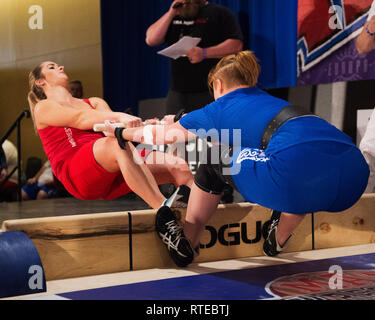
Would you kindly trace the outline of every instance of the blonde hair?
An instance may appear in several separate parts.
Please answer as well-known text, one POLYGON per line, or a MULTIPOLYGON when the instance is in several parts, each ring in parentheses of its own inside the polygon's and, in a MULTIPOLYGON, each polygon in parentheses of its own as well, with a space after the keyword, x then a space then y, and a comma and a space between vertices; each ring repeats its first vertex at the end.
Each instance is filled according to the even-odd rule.
POLYGON ((261 69, 257 59, 252 51, 246 50, 238 53, 227 56, 221 59, 217 65, 213 68, 209 74, 208 79, 208 86, 212 91, 215 80, 219 79, 223 81, 228 88, 245 85, 246 86, 252 87, 256 86, 261 69))
POLYGON ((35 106, 38 102, 47 98, 45 94, 43 89, 39 86, 36 83, 37 80, 44 79, 44 75, 42 73, 42 65, 44 64, 40 64, 32 70, 29 74, 29 90, 30 90, 27 97, 34 126, 35 132, 37 132, 35 121, 34 112, 35 106))

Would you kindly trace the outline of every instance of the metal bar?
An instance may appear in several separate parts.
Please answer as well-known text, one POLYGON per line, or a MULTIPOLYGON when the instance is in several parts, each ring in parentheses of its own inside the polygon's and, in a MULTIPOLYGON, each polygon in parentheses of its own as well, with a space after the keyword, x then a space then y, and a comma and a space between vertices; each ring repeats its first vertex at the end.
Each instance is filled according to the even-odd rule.
POLYGON ((30 113, 29 110, 24 110, 19 116, 10 128, 5 135, 1 138, 0 142, 1 146, 3 143, 10 135, 19 124, 21 119, 25 118, 24 117, 28 118, 30 117, 30 113))
POLYGON ((22 118, 19 118, 17 124, 17 150, 18 152, 17 159, 18 165, 17 163, 18 171, 18 185, 17 189, 18 193, 18 202, 22 202, 22 190, 21 192, 22 184, 22 175, 21 156, 21 127, 20 122, 22 118))
POLYGON ((15 171, 16 170, 18 170, 18 176, 17 197, 19 202, 23 201, 22 200, 22 177, 21 154, 21 120, 25 117, 29 119, 31 115, 29 110, 26 109, 22 111, 22 112, 7 132, 0 140, 0 145, 2 145, 7 138, 11 135, 15 128, 17 128, 17 166, 1 185, 1 189, 3 186, 10 177, 15 171))

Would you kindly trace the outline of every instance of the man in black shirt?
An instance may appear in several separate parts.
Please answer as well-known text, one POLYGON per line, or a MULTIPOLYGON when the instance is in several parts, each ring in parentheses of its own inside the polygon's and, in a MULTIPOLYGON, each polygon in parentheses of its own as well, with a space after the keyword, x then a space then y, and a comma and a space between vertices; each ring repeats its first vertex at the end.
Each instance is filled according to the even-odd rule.
POLYGON ((209 92, 207 81, 208 74, 221 58, 230 54, 240 52, 243 48, 243 36, 237 18, 228 8, 202 0, 175 0, 172 4, 168 12, 148 28, 146 36, 146 43, 151 46, 156 46, 165 43, 171 45, 177 42, 184 36, 198 37, 202 39, 198 45, 185 53, 186 57, 181 57, 176 60, 171 59, 171 84, 167 99, 167 114, 176 114, 178 110, 183 109, 188 112, 198 109, 214 101, 209 92))

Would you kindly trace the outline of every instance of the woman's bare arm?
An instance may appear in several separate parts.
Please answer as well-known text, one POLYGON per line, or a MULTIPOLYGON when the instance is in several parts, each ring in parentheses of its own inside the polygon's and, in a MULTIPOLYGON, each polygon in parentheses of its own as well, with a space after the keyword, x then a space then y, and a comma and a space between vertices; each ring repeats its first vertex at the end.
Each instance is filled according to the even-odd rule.
POLYGON ((142 121, 141 119, 124 113, 116 112, 102 111, 90 109, 76 109, 69 106, 63 106, 52 100, 47 99, 39 102, 35 107, 34 115, 37 129, 42 129, 49 126, 68 127, 84 130, 92 130, 95 123, 102 123, 107 120, 122 123, 127 127, 133 127, 141 125, 142 121))
POLYGON ((110 107, 105 100, 102 99, 97 97, 91 97, 93 98, 89 98, 90 103, 93 105, 96 110, 101 111, 107 111, 112 112, 112 111, 110 107))

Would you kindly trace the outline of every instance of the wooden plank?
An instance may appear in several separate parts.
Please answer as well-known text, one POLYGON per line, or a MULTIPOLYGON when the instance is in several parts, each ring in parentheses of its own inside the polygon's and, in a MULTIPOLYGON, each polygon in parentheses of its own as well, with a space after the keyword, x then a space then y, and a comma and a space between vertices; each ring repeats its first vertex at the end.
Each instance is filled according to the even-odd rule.
POLYGON ((131 211, 132 219, 132 242, 133 270, 139 270, 155 268, 163 268, 176 266, 170 258, 167 250, 162 243, 162 242, 155 231, 155 211, 149 210, 147 211, 131 211))
MULTIPOLYGON (((127 212, 114 213, 92 214, 60 217, 28 219, 5 221, 2 227, 4 231, 18 230, 26 233, 34 243, 40 255, 46 274, 47 280, 51 280, 110 273, 130 270, 129 235, 129 222, 127 212)), ((264 222, 270 219, 270 210, 256 205, 246 204, 235 204, 231 205, 220 205, 217 212, 209 223, 203 235, 201 253, 195 262, 203 262, 262 255, 262 245, 261 228, 264 222)), ((174 266, 165 247, 155 232, 154 222, 156 212, 153 210, 131 211, 132 221, 131 229, 132 253, 132 265, 134 270, 170 267, 174 266)), ((299 227, 296 238, 292 239, 286 251, 295 250, 301 251, 311 249, 311 241, 308 236, 311 228, 308 224, 299 227)), ((184 222, 186 210, 179 210, 178 215, 184 222)))
POLYGON ((42 261, 47 280, 54 280, 125 271, 129 271, 129 234, 128 213, 106 213, 104 214, 94 214, 47 218, 13 220, 4 222, 2 228, 5 231, 19 230, 25 232, 33 242, 37 249, 42 261))
MULTIPOLYGON (((134 270, 174 267, 167 250, 155 232, 155 210, 131 211, 131 224, 130 226, 128 212, 107 213, 5 221, 2 227, 4 231, 18 230, 26 233, 34 243, 41 257, 47 280, 52 280, 93 275, 126 271, 130 270, 131 262, 134 270), (129 244, 131 240, 132 246, 130 251, 129 244)), ((262 249, 263 241, 261 234, 261 227, 270 217, 270 210, 257 205, 242 203, 243 204, 220 205, 217 212, 209 222, 201 239, 202 249, 195 262, 205 262, 263 255, 262 249)), ((363 196, 357 204, 347 211, 336 214, 322 212, 314 214, 315 248, 319 249, 371 243, 375 243, 375 194, 363 196)), ((294 233, 284 252, 298 252, 312 249, 312 232, 311 215, 308 215, 294 233)), ((186 210, 182 209, 177 211, 182 223, 185 218, 186 210)))
POLYGON ((320 212, 315 214, 315 223, 314 227, 315 231, 315 249, 331 248, 349 246, 364 244, 375 243, 375 194, 364 194, 358 202, 354 206, 347 210, 339 213, 320 212))
MULTIPOLYGON (((262 228, 264 223, 270 219, 271 214, 271 210, 257 205, 247 204, 236 204, 232 205, 219 206, 217 213, 212 218, 202 236, 200 255, 197 259, 197 262, 215 261, 236 258, 259 256, 263 256, 263 245, 262 228)), ((310 219, 305 219, 303 223, 299 226, 285 251, 286 252, 311 250, 312 246, 310 233, 311 229, 310 219)))
POLYGON ((6 231, 16 230, 23 231, 31 238, 40 238, 61 240, 74 237, 100 235, 121 234, 129 232, 128 217, 127 212, 117 212, 113 213, 83 214, 81 215, 67 216, 40 218, 9 220, 3 222, 2 229, 6 231))
MULTIPOLYGON (((270 219, 271 210, 265 208, 260 206, 246 203, 240 204, 220 205, 216 213, 209 222, 202 236, 200 254, 195 260, 195 262, 206 262, 263 255, 263 246, 262 227, 264 223, 270 219)), ((150 268, 173 267, 173 263, 169 257, 167 250, 155 232, 154 225, 154 214, 145 213, 141 214, 132 211, 133 231, 133 264, 134 270, 148 269, 150 268)), ((307 217, 297 229, 293 238, 285 249, 285 252, 312 250, 311 230, 312 230, 310 217, 307 217)), ((186 213, 185 209, 176 210, 182 222, 184 222, 186 213)))
POLYGON ((40 255, 45 273, 47 281, 111 273, 129 271, 128 236, 115 235, 113 236, 104 236, 84 238, 79 238, 72 240, 52 240, 32 239, 40 255))

